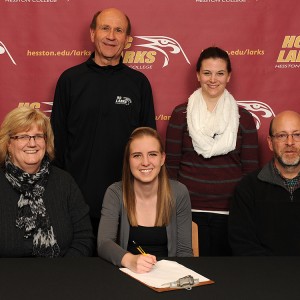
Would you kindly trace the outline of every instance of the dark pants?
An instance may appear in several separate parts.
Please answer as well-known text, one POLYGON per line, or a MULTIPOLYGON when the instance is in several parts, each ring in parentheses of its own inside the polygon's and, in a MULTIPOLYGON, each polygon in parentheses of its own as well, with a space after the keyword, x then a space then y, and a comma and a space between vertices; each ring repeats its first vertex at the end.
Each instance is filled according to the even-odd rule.
POLYGON ((192 218, 194 222, 198 224, 199 250, 199 256, 231 256, 231 251, 228 240, 228 228, 227 230, 228 222, 228 215, 218 214, 212 213, 192 212, 192 218))

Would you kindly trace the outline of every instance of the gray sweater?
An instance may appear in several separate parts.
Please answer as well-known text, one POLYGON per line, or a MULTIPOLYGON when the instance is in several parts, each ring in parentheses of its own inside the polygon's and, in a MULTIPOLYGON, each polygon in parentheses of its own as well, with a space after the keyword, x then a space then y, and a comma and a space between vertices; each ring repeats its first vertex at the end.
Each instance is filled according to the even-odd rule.
MULTIPOLYGON (((126 211, 123 204, 122 191, 122 182, 118 182, 111 185, 107 190, 104 198, 101 215, 98 233, 98 252, 99 256, 120 267, 123 256, 127 253, 127 249, 130 227, 126 211)), ((168 257, 181 256, 193 256, 191 242, 191 226, 192 222, 190 198, 187 188, 182 184, 176 181, 170 180, 171 187, 173 195, 174 204, 170 222, 166 227, 168 242, 168 257)))
MULTIPOLYGON (((46 187, 43 199, 48 214, 59 246, 61 251, 60 256, 90 256, 93 252, 94 239, 88 213, 89 209, 78 187, 71 176, 66 172, 55 167, 51 167, 49 178, 46 187)), ((24 239, 24 230, 16 228, 17 205, 20 195, 11 185, 6 178, 2 170, 0 170, 0 190, 1 194, 0 201, 0 257, 27 257, 32 256, 32 238, 24 239)))

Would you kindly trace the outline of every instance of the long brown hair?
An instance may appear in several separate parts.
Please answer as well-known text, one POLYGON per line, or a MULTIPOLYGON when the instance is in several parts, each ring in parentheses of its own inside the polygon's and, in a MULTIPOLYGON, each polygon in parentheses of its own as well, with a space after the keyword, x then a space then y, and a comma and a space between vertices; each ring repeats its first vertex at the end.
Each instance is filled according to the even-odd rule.
MULTIPOLYGON (((134 182, 134 178, 131 172, 129 160, 130 156, 130 147, 132 142, 136 139, 146 136, 152 137, 156 139, 159 143, 160 147, 160 152, 164 154, 164 149, 162 141, 157 131, 149 127, 139 127, 133 131, 126 146, 124 154, 122 179, 123 197, 124 206, 127 210, 128 217, 129 221, 132 226, 138 226, 136 216, 136 203, 134 187, 133 182, 134 182)), ((157 198, 156 215, 155 226, 163 226, 167 225, 170 221, 171 211, 173 202, 169 180, 166 169, 165 164, 161 168, 158 177, 158 185, 157 198)))

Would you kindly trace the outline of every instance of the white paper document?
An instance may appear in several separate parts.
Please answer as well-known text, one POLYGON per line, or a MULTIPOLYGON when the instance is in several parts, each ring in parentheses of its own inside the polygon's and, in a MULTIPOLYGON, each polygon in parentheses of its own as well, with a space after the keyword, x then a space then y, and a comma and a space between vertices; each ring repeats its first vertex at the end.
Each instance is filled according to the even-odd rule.
POLYGON ((174 261, 164 260, 159 260, 155 265, 151 271, 147 273, 139 274, 133 272, 126 268, 120 268, 121 271, 150 286, 157 288, 161 288, 168 287, 166 284, 176 281, 180 278, 190 275, 195 279, 199 279, 199 283, 209 281, 209 279, 180 264, 174 261))

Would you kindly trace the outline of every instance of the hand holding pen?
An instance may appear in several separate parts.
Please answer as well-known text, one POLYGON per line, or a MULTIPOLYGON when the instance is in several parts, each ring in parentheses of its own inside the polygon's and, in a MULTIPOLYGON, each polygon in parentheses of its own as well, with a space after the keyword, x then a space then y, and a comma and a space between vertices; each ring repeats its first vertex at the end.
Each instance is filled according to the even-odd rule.
POLYGON ((155 265, 157 261, 155 256, 150 254, 147 254, 140 245, 139 245, 134 241, 132 241, 134 245, 135 245, 137 250, 141 253, 144 258, 142 258, 141 257, 140 262, 144 267, 148 267, 149 268, 149 272, 152 268, 154 264, 155 265), (150 267, 149 265, 150 263, 150 267), (146 259, 145 257, 146 256, 146 259))
POLYGON ((151 271, 151 270, 156 263, 157 261, 155 256, 150 254, 147 254, 138 244, 133 241, 141 255, 136 255, 129 253, 129 252, 124 255, 122 259, 121 264, 134 272, 139 273, 145 273, 151 271))

